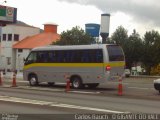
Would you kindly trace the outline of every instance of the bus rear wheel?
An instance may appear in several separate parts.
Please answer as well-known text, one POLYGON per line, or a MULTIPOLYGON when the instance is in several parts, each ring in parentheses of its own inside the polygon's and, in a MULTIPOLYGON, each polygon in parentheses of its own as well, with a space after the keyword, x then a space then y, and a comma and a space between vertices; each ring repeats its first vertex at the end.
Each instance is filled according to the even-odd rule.
POLYGON ((38 79, 36 75, 30 75, 29 80, 30 87, 31 86, 37 86, 38 84, 38 79))
POLYGON ((83 86, 81 78, 77 77, 73 77, 75 78, 72 78, 71 82, 72 80, 72 87, 75 89, 79 89, 83 87, 83 86))

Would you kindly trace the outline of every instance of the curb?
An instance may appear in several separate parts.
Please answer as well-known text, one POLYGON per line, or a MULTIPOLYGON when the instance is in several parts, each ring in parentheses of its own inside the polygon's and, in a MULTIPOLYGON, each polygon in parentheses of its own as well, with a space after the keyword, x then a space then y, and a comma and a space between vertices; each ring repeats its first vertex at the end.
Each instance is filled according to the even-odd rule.
POLYGON ((130 77, 135 78, 160 78, 160 76, 153 76, 145 75, 141 75, 135 76, 131 75, 130 77))

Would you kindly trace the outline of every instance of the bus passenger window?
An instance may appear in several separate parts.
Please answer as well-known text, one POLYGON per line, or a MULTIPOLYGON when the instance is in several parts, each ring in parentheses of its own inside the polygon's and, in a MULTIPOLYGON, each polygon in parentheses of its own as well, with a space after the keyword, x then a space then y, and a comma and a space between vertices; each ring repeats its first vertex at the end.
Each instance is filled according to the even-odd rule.
POLYGON ((69 63, 70 61, 70 51, 66 50, 64 52, 64 57, 63 55, 64 59, 64 62, 69 63))
POLYGON ((76 63, 75 57, 75 53, 76 51, 71 50, 70 53, 70 62, 72 63, 76 63))
POLYGON ((38 52, 37 59, 38 60, 35 62, 40 63, 43 61, 42 54, 41 52, 38 52))
POLYGON ((85 63, 89 62, 89 52, 85 50, 83 50, 82 53, 82 57, 81 61, 85 63))
POLYGON ((59 63, 64 62, 64 52, 62 51, 57 51, 57 56, 58 54, 57 59, 58 64, 59 63))
POLYGON ((103 57, 102 50, 97 50, 96 53, 96 62, 98 63, 102 63, 103 61, 103 57))
POLYGON ((48 51, 44 51, 42 52, 38 52, 37 59, 36 63, 37 62, 41 63, 45 63, 49 62, 49 56, 48 51))
POLYGON ((89 55, 90 63, 96 63, 97 62, 96 59, 96 49, 92 49, 94 50, 89 50, 89 55))
POLYGON ((48 62, 52 63, 56 62, 56 58, 55 54, 56 56, 55 51, 52 51, 48 53, 48 55, 49 59, 48 57, 49 61, 48 62))

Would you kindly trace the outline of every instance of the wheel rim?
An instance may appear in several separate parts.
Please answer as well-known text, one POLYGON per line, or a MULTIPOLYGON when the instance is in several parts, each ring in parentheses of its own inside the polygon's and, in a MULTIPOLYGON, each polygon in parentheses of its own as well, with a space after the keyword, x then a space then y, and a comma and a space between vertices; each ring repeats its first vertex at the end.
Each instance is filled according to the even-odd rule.
POLYGON ((79 88, 80 87, 80 83, 79 80, 74 80, 73 83, 73 87, 75 88, 79 88))
POLYGON ((34 77, 33 76, 30 80, 30 84, 32 85, 36 85, 36 78, 34 77))

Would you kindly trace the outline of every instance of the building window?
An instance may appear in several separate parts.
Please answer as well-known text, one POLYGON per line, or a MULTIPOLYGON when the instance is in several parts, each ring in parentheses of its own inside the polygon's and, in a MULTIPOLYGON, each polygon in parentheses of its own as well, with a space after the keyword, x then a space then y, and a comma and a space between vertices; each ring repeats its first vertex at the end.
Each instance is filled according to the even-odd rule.
POLYGON ((11 63, 11 57, 7 57, 7 65, 10 65, 11 63))
POLYGON ((14 41, 19 41, 19 35, 18 34, 14 34, 14 41))
POLYGON ((12 41, 12 34, 8 34, 8 41, 12 41))
POLYGON ((6 34, 3 34, 3 41, 6 41, 6 34))
POLYGON ((23 49, 18 49, 18 52, 21 53, 23 52, 23 49))

